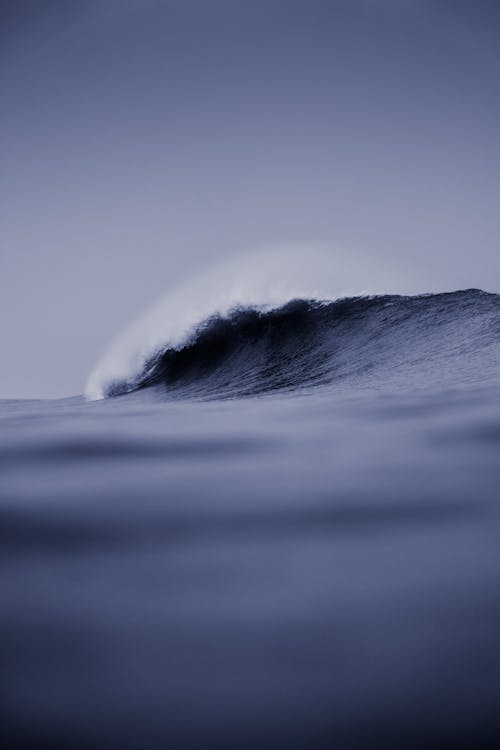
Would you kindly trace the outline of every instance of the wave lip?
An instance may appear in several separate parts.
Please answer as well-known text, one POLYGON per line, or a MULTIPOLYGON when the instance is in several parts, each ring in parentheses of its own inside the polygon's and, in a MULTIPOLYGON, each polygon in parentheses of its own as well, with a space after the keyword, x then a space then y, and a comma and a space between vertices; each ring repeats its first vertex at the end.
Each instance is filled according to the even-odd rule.
POLYGON ((294 391, 318 385, 334 385, 338 388, 410 388, 434 385, 447 386, 498 381, 500 366, 500 296, 475 289, 458 292, 410 297, 394 295, 348 298, 332 301, 309 299, 292 299, 279 306, 238 306, 222 314, 209 315, 178 343, 167 344, 145 357, 133 376, 108 379, 102 386, 104 396, 114 396, 153 387, 172 397, 218 398, 251 396, 278 391, 294 391))
MULTIPOLYGON (((216 316, 229 317, 235 309, 250 308, 268 312, 285 305, 294 299, 313 300, 332 300, 360 294, 373 294, 378 291, 373 285, 380 272, 379 263, 375 269, 370 259, 355 257, 343 250, 307 245, 283 245, 268 247, 226 259, 171 291, 117 338, 91 373, 85 391, 86 397, 91 400, 102 398, 114 391, 116 384, 129 384, 129 389, 133 389, 142 376, 146 364, 168 348, 181 349, 191 340, 193 334, 202 324, 216 316)), ((405 289, 405 281, 392 268, 384 269, 385 291, 405 289)))

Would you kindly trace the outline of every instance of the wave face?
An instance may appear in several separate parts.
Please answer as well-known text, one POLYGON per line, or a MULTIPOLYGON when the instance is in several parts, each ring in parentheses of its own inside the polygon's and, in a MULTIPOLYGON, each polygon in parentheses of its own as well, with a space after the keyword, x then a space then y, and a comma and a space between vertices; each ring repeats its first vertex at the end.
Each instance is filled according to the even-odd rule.
POLYGON ((237 307, 224 314, 213 315, 202 321, 180 345, 163 347, 146 357, 132 377, 114 378, 102 385, 102 395, 114 396, 153 387, 172 398, 235 398, 280 391, 292 392, 315 386, 334 387, 338 390, 413 388, 498 382, 500 363, 500 296, 475 289, 450 293, 414 296, 351 297, 331 302, 297 299, 270 310, 248 307, 237 307))

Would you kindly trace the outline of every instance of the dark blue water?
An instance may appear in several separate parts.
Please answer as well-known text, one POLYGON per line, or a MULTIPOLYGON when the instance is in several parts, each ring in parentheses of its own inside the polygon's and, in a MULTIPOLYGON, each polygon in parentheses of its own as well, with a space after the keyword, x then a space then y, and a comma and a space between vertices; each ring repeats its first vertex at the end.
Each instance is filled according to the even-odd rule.
POLYGON ((500 736, 500 297, 473 291, 431 297, 349 300, 329 305, 295 302, 270 314, 245 310, 206 323, 181 352, 160 351, 135 383, 115 384, 111 391, 125 395, 87 404, 83 399, 0 402, 0 596, 1 728, 7 747, 152 749, 161 748, 363 748, 496 747, 500 736))

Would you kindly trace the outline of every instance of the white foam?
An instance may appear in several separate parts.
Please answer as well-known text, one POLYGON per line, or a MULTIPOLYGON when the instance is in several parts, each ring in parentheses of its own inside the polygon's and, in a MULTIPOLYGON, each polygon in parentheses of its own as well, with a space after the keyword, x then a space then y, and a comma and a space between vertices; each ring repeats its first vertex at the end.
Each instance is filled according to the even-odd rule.
POLYGON ((297 298, 323 300, 331 300, 346 296, 381 293, 369 286, 370 273, 364 262, 361 270, 359 262, 348 255, 308 246, 294 247, 269 248, 239 256, 216 266, 170 292, 117 337, 91 373, 85 389, 85 396, 91 400, 104 398, 110 385, 117 382, 133 384, 143 371, 146 363, 156 352, 169 348, 181 348, 190 335, 203 321, 216 314, 225 315, 238 306, 271 310, 297 298))

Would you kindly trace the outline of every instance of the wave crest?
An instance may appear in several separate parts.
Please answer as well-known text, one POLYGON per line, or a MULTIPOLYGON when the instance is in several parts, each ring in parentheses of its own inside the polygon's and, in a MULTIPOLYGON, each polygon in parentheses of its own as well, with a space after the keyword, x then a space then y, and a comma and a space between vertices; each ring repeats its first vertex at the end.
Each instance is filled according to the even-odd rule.
MULTIPOLYGON (((100 399, 114 391, 116 383, 128 384, 128 390, 132 389, 142 376, 146 364, 167 348, 181 349, 190 339, 194 331, 214 315, 227 316, 236 308, 249 308, 268 312, 298 298, 332 300, 340 297, 375 291, 370 280, 376 277, 375 272, 368 262, 339 252, 334 254, 314 247, 289 247, 269 248, 225 261, 175 289, 151 308, 116 339, 91 373, 84 393, 88 399, 100 399), (365 285, 359 281, 366 278, 365 285)), ((398 289, 399 279, 393 281, 394 290, 398 289)))
POLYGON ((432 385, 454 385, 498 380, 500 357, 500 296, 474 290, 412 297, 392 295, 348 298, 330 302, 325 301, 294 299, 276 308, 236 307, 226 313, 209 316, 180 345, 163 347, 144 360, 134 377, 108 380, 103 395, 114 396, 155 386, 173 397, 219 398, 251 396, 272 391, 293 391, 317 385, 335 384, 336 388, 418 387, 432 385))

